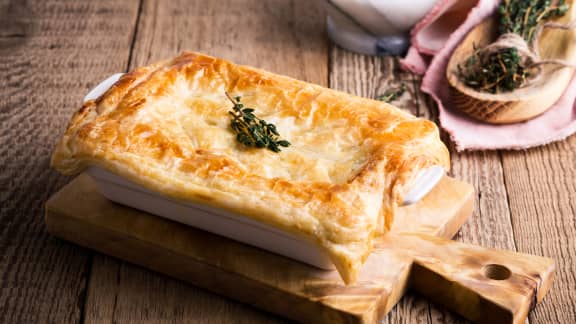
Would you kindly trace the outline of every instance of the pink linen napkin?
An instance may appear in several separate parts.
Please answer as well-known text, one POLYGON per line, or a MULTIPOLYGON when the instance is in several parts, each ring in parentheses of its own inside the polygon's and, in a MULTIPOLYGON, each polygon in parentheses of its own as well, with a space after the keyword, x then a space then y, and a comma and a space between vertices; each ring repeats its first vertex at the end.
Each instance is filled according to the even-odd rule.
POLYGON ((562 96, 547 112, 527 122, 505 125, 493 125, 476 121, 458 112, 451 107, 448 82, 445 75, 446 66, 453 50, 473 27, 493 13, 499 2, 495 0, 464 1, 460 0, 439 0, 433 9, 413 29, 411 33, 412 46, 407 55, 401 62, 404 68, 418 74, 424 74, 421 89, 432 97, 438 104, 440 124, 450 135, 458 151, 469 150, 510 149, 524 149, 564 139, 576 132, 576 78, 573 79, 562 96))

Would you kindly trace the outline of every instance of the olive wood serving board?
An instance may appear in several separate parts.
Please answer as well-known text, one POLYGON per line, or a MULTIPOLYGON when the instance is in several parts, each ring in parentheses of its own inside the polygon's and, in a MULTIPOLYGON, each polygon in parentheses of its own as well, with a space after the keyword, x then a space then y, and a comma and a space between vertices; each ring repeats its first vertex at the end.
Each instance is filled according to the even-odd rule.
POLYGON ((474 196, 472 186, 446 176, 424 199, 417 204, 401 208, 391 231, 376 240, 374 251, 367 260, 356 284, 348 286, 344 285, 336 272, 321 270, 262 250, 111 202, 99 194, 92 179, 82 174, 53 196, 46 204, 46 222, 48 230, 56 236, 188 282, 214 292, 299 321, 318 323, 373 323, 380 319, 397 303, 407 288, 411 288, 471 320, 477 322, 523 323, 528 313, 545 295, 552 283, 555 266, 551 259, 508 251, 489 249, 449 240, 472 213, 474 196))

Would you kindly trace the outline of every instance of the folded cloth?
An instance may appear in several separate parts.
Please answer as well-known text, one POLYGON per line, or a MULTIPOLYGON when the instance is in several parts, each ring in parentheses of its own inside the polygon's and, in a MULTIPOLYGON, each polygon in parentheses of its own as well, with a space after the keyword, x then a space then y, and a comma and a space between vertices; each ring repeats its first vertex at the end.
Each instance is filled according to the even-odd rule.
POLYGON ((405 59, 401 60, 402 67, 423 76, 421 89, 435 100, 438 106, 440 124, 450 135, 458 151, 469 150, 510 149, 524 149, 564 139, 576 132, 576 78, 573 79, 560 99, 546 113, 526 122, 504 125, 495 125, 479 122, 460 113, 453 108, 450 99, 448 82, 446 78, 446 67, 453 51, 471 29, 494 12, 500 2, 496 0, 462 1, 454 0, 439 0, 434 7, 412 30, 411 35, 412 45, 405 59))

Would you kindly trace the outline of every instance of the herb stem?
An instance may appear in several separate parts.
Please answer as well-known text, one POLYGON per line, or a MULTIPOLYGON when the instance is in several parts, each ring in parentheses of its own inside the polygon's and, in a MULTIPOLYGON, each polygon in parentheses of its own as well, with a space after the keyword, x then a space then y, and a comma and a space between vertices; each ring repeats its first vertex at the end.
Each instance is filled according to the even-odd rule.
POLYGON ((384 101, 382 102, 390 103, 394 101, 404 94, 405 90, 406 92, 406 87, 404 83, 402 82, 399 87, 390 89, 388 90, 383 94, 377 97, 377 100, 384 101))

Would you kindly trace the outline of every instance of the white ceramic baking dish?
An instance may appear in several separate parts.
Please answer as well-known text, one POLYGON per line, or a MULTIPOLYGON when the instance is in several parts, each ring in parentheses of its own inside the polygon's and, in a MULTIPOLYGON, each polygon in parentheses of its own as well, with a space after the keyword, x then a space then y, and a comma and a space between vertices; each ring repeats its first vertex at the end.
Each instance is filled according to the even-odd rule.
MULTIPOLYGON (((86 171, 95 181, 100 192, 109 200, 138 209, 181 223, 195 227, 251 245, 303 262, 322 269, 335 269, 328 256, 312 242, 268 225, 222 210, 199 204, 174 200, 161 195, 99 167, 91 167, 86 171)), ((424 170, 419 174, 404 198, 404 205, 415 203, 428 193, 438 182, 444 174, 443 167, 433 167, 424 170)), ((87 94, 84 101, 96 99, 117 81, 122 74, 115 74, 102 82, 87 94)))

